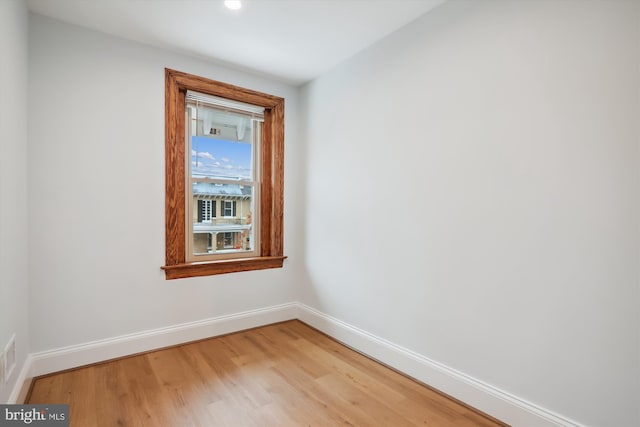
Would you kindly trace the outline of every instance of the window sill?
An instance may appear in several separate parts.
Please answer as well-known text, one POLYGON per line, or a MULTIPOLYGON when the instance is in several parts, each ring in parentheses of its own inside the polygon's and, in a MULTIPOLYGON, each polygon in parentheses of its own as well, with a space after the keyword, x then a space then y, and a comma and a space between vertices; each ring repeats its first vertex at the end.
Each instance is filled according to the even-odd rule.
POLYGON ((202 262, 179 264, 161 267, 165 272, 165 276, 167 280, 192 277, 216 275, 236 272, 258 270, 276 268, 282 268, 284 260, 287 256, 272 256, 270 257, 260 257, 236 259, 202 262))

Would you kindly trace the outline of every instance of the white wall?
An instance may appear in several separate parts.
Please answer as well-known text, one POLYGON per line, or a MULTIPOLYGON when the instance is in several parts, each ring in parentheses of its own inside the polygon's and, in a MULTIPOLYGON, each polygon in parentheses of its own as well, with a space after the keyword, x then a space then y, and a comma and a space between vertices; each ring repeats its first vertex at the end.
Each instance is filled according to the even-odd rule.
MULTIPOLYGON (((0 226, 3 254, 0 340, 16 329, 20 340, 31 327, 31 351, 36 352, 283 303, 299 298, 303 303, 536 404, 589 425, 640 425, 640 298, 638 282, 638 177, 640 41, 640 4, 632 1, 466 1, 452 0, 305 87, 302 101, 296 88, 170 52, 158 50, 32 15, 29 33, 29 150, 25 152, 25 120, 19 95, 26 91, 26 13, 21 2, 0 2, 0 52, 11 52, 16 61, 3 61, 1 71, 11 96, 0 96, 2 134, 0 226), (285 251, 290 257, 282 269, 165 282, 160 266, 164 260, 164 66, 286 97, 285 251), (28 179, 29 216, 25 218, 24 184, 28 179), (29 265, 26 260, 26 218, 29 222, 29 265), (390 209, 415 205, 409 216, 390 209), (31 291, 26 318, 27 266, 31 291)), ((20 360, 29 351, 24 340, 20 360)))
POLYGON ((28 281, 27 264, 28 246, 27 213, 27 134, 28 13, 26 5, 22 0, 0 1, 0 81, 3 85, 0 97, 0 308, 0 353, 14 333, 16 334, 17 366, 6 385, 0 384, 0 402, 7 402, 29 350, 28 323, 28 281))
POLYGON ((591 426, 635 426, 640 424, 640 307, 638 259, 640 104, 640 3, 633 1, 450 1, 304 87, 307 183, 305 264, 309 284, 299 293, 304 304, 549 410, 591 426), (408 213, 401 211, 408 205, 416 206, 408 213))
POLYGON ((36 352, 280 304, 292 301, 294 280, 298 274, 295 265, 303 265, 296 255, 302 239, 294 232, 302 201, 299 174, 301 170, 296 164, 298 89, 293 87, 166 51, 147 47, 32 14, 30 23, 29 104, 29 183, 30 265, 32 350, 36 352), (196 74, 284 97, 286 106, 285 251, 290 257, 280 269, 167 281, 160 267, 164 264, 164 67, 196 74))

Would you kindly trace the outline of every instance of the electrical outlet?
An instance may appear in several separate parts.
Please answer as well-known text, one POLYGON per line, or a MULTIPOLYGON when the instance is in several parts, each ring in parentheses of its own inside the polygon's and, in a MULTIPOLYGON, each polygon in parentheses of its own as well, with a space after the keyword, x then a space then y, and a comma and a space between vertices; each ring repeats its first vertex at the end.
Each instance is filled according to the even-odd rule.
POLYGON ((4 354, 4 383, 8 382, 11 375, 16 365, 16 337, 14 333, 6 346, 5 345, 4 354))

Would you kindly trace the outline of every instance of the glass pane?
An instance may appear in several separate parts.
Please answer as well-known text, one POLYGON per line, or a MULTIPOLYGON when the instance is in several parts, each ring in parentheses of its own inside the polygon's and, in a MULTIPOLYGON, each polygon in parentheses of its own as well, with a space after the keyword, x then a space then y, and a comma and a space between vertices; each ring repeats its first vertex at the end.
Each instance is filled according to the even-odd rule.
POLYGON ((233 112, 224 111, 201 105, 190 106, 191 128, 191 138, 190 143, 192 176, 197 178, 206 177, 216 179, 230 179, 253 180, 253 136, 254 121, 249 116, 233 112))
POLYGON ((187 149, 190 154, 188 168, 188 175, 191 189, 192 241, 192 255, 220 255, 224 257, 254 251, 258 245, 255 240, 257 236, 256 227, 258 220, 254 215, 258 197, 254 183, 255 166, 260 138, 260 122, 244 114, 194 102, 187 104, 188 112, 187 118, 190 124, 188 128, 187 149))
POLYGON ((255 237, 254 224, 252 220, 255 204, 253 186, 227 183, 201 182, 193 182, 192 187, 193 237, 193 255, 240 253, 254 250, 255 237))

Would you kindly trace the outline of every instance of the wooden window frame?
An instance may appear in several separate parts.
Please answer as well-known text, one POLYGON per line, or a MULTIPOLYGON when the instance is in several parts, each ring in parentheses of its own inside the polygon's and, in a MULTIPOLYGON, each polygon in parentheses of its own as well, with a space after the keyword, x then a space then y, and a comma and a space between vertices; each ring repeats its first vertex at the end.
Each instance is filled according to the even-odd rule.
POLYGON ((284 167, 284 99, 279 97, 170 69, 165 69, 165 237, 166 260, 163 268, 166 280, 282 267, 285 257, 283 253, 284 167), (202 262, 186 262, 186 227, 185 140, 185 110, 187 89, 199 92, 259 106, 265 108, 261 142, 261 159, 259 183, 260 189, 260 241, 259 256, 247 258, 242 257, 202 262))

